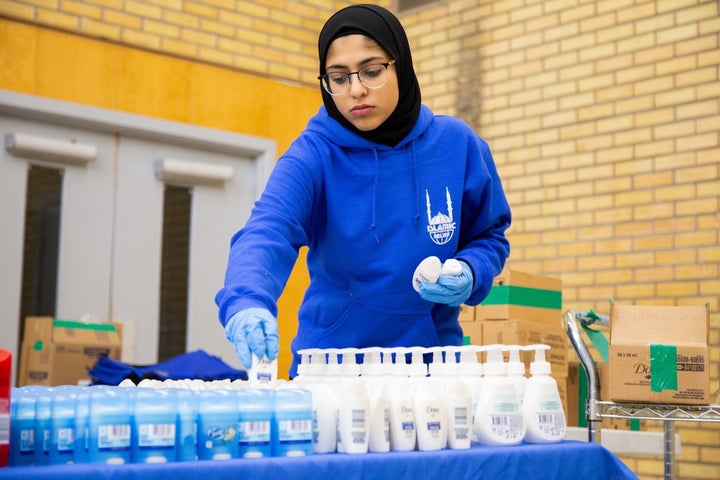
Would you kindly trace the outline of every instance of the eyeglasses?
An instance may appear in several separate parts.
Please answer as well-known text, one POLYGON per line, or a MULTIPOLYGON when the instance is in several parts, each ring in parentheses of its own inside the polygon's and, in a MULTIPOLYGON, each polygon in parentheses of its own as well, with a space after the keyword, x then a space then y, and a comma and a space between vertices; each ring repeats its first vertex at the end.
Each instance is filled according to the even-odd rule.
POLYGON ((363 86, 372 89, 377 89, 385 85, 387 78, 387 68, 395 63, 395 59, 388 62, 368 65, 355 72, 332 72, 318 77, 323 87, 330 95, 337 96, 342 95, 348 92, 350 87, 350 79, 351 75, 356 75, 363 86))

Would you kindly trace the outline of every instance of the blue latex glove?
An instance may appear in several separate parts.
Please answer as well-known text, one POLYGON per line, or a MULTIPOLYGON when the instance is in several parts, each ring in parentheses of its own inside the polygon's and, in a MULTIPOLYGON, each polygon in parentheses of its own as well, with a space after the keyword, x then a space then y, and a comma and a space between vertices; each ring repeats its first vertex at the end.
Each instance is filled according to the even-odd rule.
POLYGON ((252 353, 259 358, 267 357, 270 361, 276 359, 279 352, 279 340, 277 320, 269 311, 263 308, 249 308, 235 313, 228 321, 225 326, 226 335, 229 341, 233 343, 237 354, 243 366, 249 370, 252 366, 252 353))
POLYGON ((464 261, 459 261, 463 271, 458 275, 441 274, 436 283, 424 282, 420 284, 419 293, 424 300, 435 303, 447 304, 451 306, 458 306, 465 302, 469 297, 472 291, 473 285, 473 275, 469 266, 464 261))

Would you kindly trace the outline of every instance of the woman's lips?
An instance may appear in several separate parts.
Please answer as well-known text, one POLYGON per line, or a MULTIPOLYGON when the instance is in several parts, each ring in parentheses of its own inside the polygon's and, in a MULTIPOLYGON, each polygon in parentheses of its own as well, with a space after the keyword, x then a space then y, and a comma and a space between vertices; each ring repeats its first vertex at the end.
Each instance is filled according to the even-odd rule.
POLYGON ((364 105, 360 105, 354 106, 351 110, 351 114, 355 116, 363 116, 367 115, 372 112, 373 108, 375 108, 370 105, 368 105, 362 104, 364 105))

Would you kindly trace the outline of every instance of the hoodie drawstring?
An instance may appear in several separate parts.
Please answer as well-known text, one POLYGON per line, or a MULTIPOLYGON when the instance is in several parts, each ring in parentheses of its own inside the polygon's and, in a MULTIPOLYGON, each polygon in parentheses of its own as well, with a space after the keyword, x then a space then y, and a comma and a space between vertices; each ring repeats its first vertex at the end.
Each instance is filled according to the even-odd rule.
POLYGON ((374 178, 373 182, 372 203, 372 213, 371 224, 369 229, 373 234, 377 243, 379 243, 379 239, 377 235, 376 228, 376 201, 377 191, 379 160, 377 149, 373 147, 374 159, 374 178))
POLYGON ((414 181, 415 191, 415 195, 414 202, 415 206, 414 225, 415 230, 418 235, 420 234, 419 229, 419 221, 420 217, 419 208, 420 197, 419 190, 417 172, 416 164, 416 160, 415 141, 411 142, 412 152, 412 172, 414 181))
MULTIPOLYGON (((419 186, 417 172, 416 157, 415 142, 411 142, 412 155, 411 156, 411 165, 414 185, 415 195, 414 201, 415 211, 413 219, 414 227, 416 234, 420 234, 419 228, 420 212, 419 207, 420 199, 419 186)), ((376 202, 379 166, 379 155, 377 149, 373 148, 374 158, 374 175, 372 197, 372 214, 371 223, 369 227, 369 231, 373 232, 377 243, 379 243, 379 238, 376 231, 376 202)))

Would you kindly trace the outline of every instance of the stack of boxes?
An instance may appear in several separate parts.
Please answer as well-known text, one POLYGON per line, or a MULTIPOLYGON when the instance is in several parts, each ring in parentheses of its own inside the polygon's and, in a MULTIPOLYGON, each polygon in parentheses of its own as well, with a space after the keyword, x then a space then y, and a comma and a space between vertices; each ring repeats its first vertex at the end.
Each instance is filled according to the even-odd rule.
MULTIPOLYGON (((547 344, 551 348, 546 353, 546 358, 551 364, 553 378, 557 381, 564 408, 568 413, 568 368, 569 356, 567 335, 562 326, 562 283, 560 279, 530 274, 505 268, 494 280, 493 287, 484 301, 476 307, 462 306, 460 320, 467 343, 478 345, 498 344, 513 345, 547 344)), ((523 352, 522 359, 526 365, 529 376, 529 365, 532 360, 532 352, 523 352)))
POLYGON ((60 385, 74 385, 91 382, 88 373, 101 356, 106 356, 112 359, 119 360, 121 356, 122 342, 122 323, 100 323, 73 321, 44 317, 30 316, 26 318, 25 323, 18 380, 18 386, 35 385, 53 386, 60 385))

